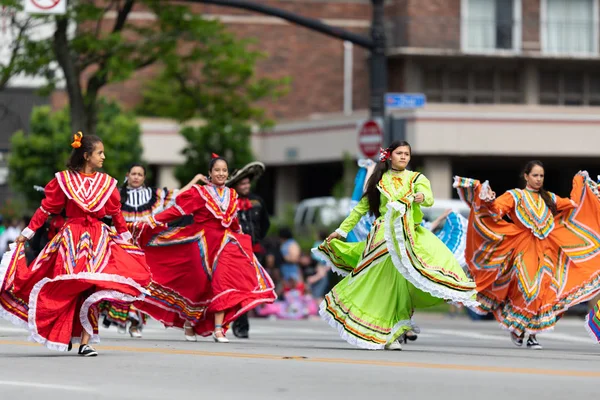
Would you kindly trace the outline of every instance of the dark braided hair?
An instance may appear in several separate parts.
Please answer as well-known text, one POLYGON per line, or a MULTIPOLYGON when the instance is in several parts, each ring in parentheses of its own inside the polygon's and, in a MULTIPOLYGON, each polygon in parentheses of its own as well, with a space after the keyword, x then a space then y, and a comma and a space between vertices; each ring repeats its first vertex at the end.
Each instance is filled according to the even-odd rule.
MULTIPOLYGON (((554 216, 558 212, 556 203, 553 200, 549 192, 547 192, 542 186, 538 191, 540 195, 554 216)), ((538 166, 544 169, 543 163, 537 160, 533 160, 528 162, 525 167, 522 174, 522 178, 524 179, 524 175, 529 175, 534 167, 538 166)))
MULTIPOLYGON (((367 197, 369 205, 369 212, 377 219, 380 215, 379 209, 381 202, 381 195, 377 187, 385 172, 387 172, 391 167, 391 158, 383 162, 378 162, 374 170, 367 183, 366 190, 362 197, 367 197)), ((409 143, 405 141, 395 141, 390 144, 390 146, 386 149, 391 153, 399 147, 408 147, 410 152, 412 153, 411 147, 409 143)))
POLYGON ((74 172, 81 172, 85 166, 86 160, 84 156, 86 153, 90 156, 93 152, 97 143, 102 143, 102 140, 98 136, 94 135, 89 135, 81 136, 77 139, 77 134, 73 136, 74 138, 74 143, 71 145, 74 147, 69 158, 67 162, 67 168, 74 172), (77 142, 81 143, 79 147, 75 147, 74 144, 77 142))

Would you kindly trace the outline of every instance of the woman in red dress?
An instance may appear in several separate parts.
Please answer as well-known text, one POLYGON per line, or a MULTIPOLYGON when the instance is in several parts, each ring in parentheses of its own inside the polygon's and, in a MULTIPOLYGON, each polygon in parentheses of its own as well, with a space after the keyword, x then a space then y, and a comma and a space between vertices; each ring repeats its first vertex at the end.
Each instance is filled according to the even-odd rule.
POLYGON ((96 356, 97 352, 90 344, 98 341, 97 304, 102 300, 134 301, 142 299, 151 280, 151 276, 142 251, 128 241, 132 239, 120 211, 121 203, 115 179, 96 170, 102 167, 105 158, 103 145, 100 138, 77 133, 72 144, 73 150, 68 163, 68 170, 57 173, 45 188, 45 198, 31 220, 9 252, 5 254, 0 265, 0 315, 12 322, 29 330, 32 339, 52 349, 62 351, 71 350, 72 341, 80 341, 79 356, 96 356), (52 214, 59 214, 63 208, 66 212, 66 223, 30 265, 25 261, 25 244, 52 214), (106 216, 112 216, 116 229, 116 233, 100 220, 106 216))
POLYGON ((237 219, 238 197, 236 191, 225 186, 228 175, 228 165, 225 159, 214 155, 209 166, 210 183, 203 186, 196 185, 176 197, 174 205, 153 217, 149 217, 147 222, 136 235, 138 242, 142 244, 153 275, 153 282, 150 287, 150 293, 138 307, 167 326, 185 328, 186 341, 196 341, 196 334, 203 336, 212 335, 216 342, 227 343, 225 334, 229 324, 243 314, 261 304, 273 302, 276 298, 273 282, 254 255, 250 236, 242 233, 237 219), (191 213, 195 222, 183 227, 168 227, 168 223, 191 213))

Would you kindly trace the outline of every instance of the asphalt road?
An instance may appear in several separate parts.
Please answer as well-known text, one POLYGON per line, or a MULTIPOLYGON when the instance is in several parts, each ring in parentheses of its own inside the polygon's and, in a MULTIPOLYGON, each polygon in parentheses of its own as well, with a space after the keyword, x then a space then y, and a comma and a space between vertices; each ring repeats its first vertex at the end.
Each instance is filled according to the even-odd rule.
POLYGON ((560 322, 556 331, 537 337, 545 349, 539 351, 515 347, 495 322, 474 322, 464 318, 450 319, 441 315, 421 314, 416 318, 422 329, 419 340, 404 345, 403 351, 373 351, 357 349, 341 341, 334 330, 320 320, 294 321, 251 320, 251 336, 249 340, 237 340, 230 334, 230 344, 216 344, 209 338, 202 338, 196 343, 185 342, 181 331, 163 328, 152 320, 145 330, 143 339, 133 339, 112 329, 102 331, 103 342, 96 346, 101 356, 94 358, 77 357, 75 353, 56 353, 28 341, 24 332, 4 321, 0 322, 0 399, 25 400, 42 398, 50 400, 93 399, 158 399, 163 400, 220 399, 430 399, 491 400, 511 398, 528 399, 573 399, 581 396, 596 397, 600 391, 600 347, 592 343, 584 329, 582 319, 566 319, 560 322))

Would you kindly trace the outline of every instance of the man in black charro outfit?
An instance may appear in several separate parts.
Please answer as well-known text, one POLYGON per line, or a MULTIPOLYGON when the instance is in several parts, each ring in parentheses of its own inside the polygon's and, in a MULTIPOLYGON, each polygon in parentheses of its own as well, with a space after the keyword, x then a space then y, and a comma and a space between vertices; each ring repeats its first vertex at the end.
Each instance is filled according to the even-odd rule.
MULTIPOLYGON (((239 222, 243 232, 251 236, 254 253, 261 264, 264 264, 266 252, 261 242, 268 232, 270 225, 269 217, 263 199, 255 194, 251 193, 251 185, 263 174, 265 167, 263 163, 259 162, 252 162, 241 169, 234 172, 226 183, 227 186, 235 189, 239 196, 238 203, 239 210, 238 215, 239 222)), ((249 323, 247 314, 242 314, 232 325, 232 330, 235 336, 239 338, 248 338, 249 334, 249 323)))

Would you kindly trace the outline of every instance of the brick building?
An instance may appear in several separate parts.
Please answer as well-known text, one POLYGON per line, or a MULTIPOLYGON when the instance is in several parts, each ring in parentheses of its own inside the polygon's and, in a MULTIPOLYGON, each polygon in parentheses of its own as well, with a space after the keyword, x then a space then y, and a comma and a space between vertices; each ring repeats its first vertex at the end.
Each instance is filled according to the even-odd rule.
MULTIPOLYGON (((589 169, 593 174, 600 164, 596 157, 600 144, 598 108, 600 97, 599 9, 598 0, 393 0, 386 3, 386 23, 388 48, 389 92, 425 93, 429 104, 422 110, 389 113, 389 118, 401 123, 392 125, 392 136, 407 138, 412 144, 415 155, 413 166, 422 168, 432 182, 434 191, 440 199, 454 196, 451 185, 453 173, 490 179, 499 191, 517 186, 520 168, 529 158, 544 158, 550 177, 548 187, 566 196, 569 192, 572 175, 580 169, 589 169)), ((289 202, 316 195, 314 187, 295 186, 283 177, 290 175, 306 176, 307 172, 303 162, 338 161, 343 151, 358 154, 356 121, 367 116, 364 111, 348 116, 341 115, 307 121, 281 122, 274 132, 265 132, 258 138, 264 158, 269 164, 282 166, 273 186, 279 197, 289 202)))
POLYGON ((600 36, 598 29, 599 10, 597 0, 428 0, 424 1, 400 1, 391 6, 388 17, 390 22, 389 45, 390 66, 399 78, 391 81, 390 90, 416 90, 425 92, 430 102, 486 104, 600 105, 600 73, 597 62, 599 53, 598 43, 600 36))
MULTIPOLYGON (((421 92, 427 94, 428 104, 423 110, 390 113, 390 118, 401 121, 399 132, 395 127, 391 134, 405 136, 413 145, 415 153, 414 164, 422 168, 432 181, 436 194, 441 198, 453 196, 449 181, 454 173, 480 176, 499 182, 499 190, 517 185, 518 168, 525 158, 543 157, 554 177, 551 188, 564 194, 574 169, 596 167, 595 151, 600 147, 600 136, 592 134, 600 124, 596 106, 600 104, 599 0, 389 0, 385 3, 390 92, 421 92)), ((254 142, 255 154, 269 166, 260 188, 272 208, 281 211, 286 203, 309 197, 328 195, 332 185, 341 175, 341 160, 345 152, 358 157, 356 123, 365 117, 368 97, 368 53, 355 45, 351 50, 340 41, 275 18, 226 7, 196 5, 194 9, 209 18, 218 18, 240 37, 253 37, 269 57, 260 63, 258 74, 271 77, 290 76, 292 80, 289 94, 278 101, 264 104, 278 124, 272 131, 257 133, 254 142)), ((271 0, 261 2, 322 20, 335 26, 368 35, 372 10, 369 0, 271 0)), ((178 125, 170 121, 143 119, 145 158, 158 169, 159 184, 176 186, 171 169, 181 160, 179 152, 184 144, 178 134, 178 125)), ((127 82, 106 88, 102 93, 117 98, 130 108, 139 100, 144 81, 151 78, 157 72, 150 67, 127 82)), ((142 10, 136 10, 131 19, 150 22, 154 16, 142 10)), ((52 104, 62 105, 65 97, 59 91, 52 96, 52 104)))
MULTIPOLYGON (((431 103, 582 105, 600 105, 600 72, 596 71, 600 37, 598 0, 389 0, 386 5, 389 81, 389 91, 423 91, 431 103)), ((268 54, 268 58, 260 63, 258 73, 263 76, 292 78, 289 95, 273 103, 264 103, 277 120, 306 118, 314 114, 343 112, 344 60, 344 47, 341 41, 288 23, 279 19, 233 8, 210 5, 194 5, 192 9, 208 18, 218 18, 239 36, 256 39, 258 48, 268 54)), ((319 19, 334 26, 367 35, 370 26, 371 10, 370 0, 259 0, 259 2, 319 19)), ((354 46, 352 65, 353 109, 366 109, 368 90, 368 52, 354 46)), ((102 93, 117 98, 127 106, 134 106, 140 100, 142 84, 153 76, 157 71, 152 66, 125 83, 108 86, 102 93)), ((153 20, 152 14, 142 11, 134 11, 130 20, 153 20)), ((53 103, 62 104, 59 92, 53 103)))
MULTIPOLYGON (((344 46, 342 41, 291 24, 280 19, 233 8, 194 4, 191 9, 209 19, 219 19, 234 33, 241 38, 255 39, 257 49, 266 53, 267 58, 259 63, 257 74, 274 78, 291 77, 289 95, 274 102, 265 102, 264 105, 275 119, 304 118, 315 113, 329 113, 343 111, 344 79, 344 46)), ((370 25, 370 2, 361 0, 320 0, 314 1, 296 0, 260 1, 259 2, 307 16, 320 19, 333 26, 367 35, 370 25)), ((111 85, 103 89, 102 94, 118 99, 127 107, 133 107, 140 101, 144 83, 156 75, 158 67, 152 66, 136 74, 134 78, 122 83, 111 85)), ((354 46, 352 59, 353 81, 353 109, 366 109, 368 85, 367 52, 354 46)), ((155 19, 154 14, 141 10, 130 13, 130 21, 151 21, 155 19)), ((53 101, 57 105, 65 104, 64 94, 57 93, 53 101)))

